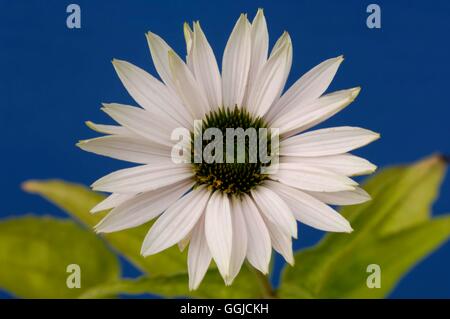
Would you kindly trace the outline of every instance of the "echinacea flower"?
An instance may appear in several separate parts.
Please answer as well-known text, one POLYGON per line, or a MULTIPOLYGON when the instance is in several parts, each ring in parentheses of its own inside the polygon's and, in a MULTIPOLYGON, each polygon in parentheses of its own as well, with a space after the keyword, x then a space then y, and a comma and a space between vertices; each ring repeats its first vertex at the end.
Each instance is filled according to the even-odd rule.
POLYGON ((182 249, 188 245, 189 289, 197 289, 213 258, 226 284, 231 284, 245 260, 264 274, 268 273, 272 248, 281 254, 289 264, 293 264, 292 238, 297 238, 297 221, 324 231, 352 232, 350 224, 329 205, 351 205, 367 201, 371 197, 349 177, 373 172, 376 167, 366 160, 348 153, 377 139, 379 134, 357 127, 335 127, 304 132, 340 111, 355 99, 361 89, 355 88, 324 94, 343 60, 341 56, 326 60, 305 74, 289 89, 283 93, 292 62, 292 42, 286 31, 268 54, 268 31, 263 13, 260 9, 251 24, 244 14, 238 20, 230 36, 223 56, 221 74, 213 52, 198 22, 191 28, 185 23, 184 30, 187 47, 186 61, 180 58, 163 39, 152 33, 146 34, 152 57, 161 81, 139 68, 125 61, 114 60, 113 64, 124 86, 141 108, 118 104, 104 104, 103 110, 120 125, 103 125, 87 122, 90 127, 106 136, 83 141, 78 144, 84 150, 142 165, 116 171, 93 183, 94 190, 112 193, 105 200, 93 208, 92 212, 112 209, 96 227, 97 232, 113 232, 137 226, 156 218, 143 243, 141 253, 145 256, 158 253, 176 244, 182 249), (226 128, 277 128, 280 136, 278 169, 270 173, 263 173, 264 162, 256 162, 232 163, 174 162, 172 155, 173 145, 172 132, 180 127, 195 135, 194 120, 202 121, 202 132, 209 128, 217 128, 225 134, 226 128))

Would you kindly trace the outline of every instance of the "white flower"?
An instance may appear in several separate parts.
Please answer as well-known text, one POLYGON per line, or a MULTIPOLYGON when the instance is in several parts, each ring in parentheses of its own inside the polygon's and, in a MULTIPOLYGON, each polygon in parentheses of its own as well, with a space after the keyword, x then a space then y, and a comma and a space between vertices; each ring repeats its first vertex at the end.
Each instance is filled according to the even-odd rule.
POLYGON ((182 249, 189 244, 188 259, 189 287, 196 290, 213 258, 226 284, 231 284, 246 257, 250 264, 264 274, 268 273, 272 247, 284 257, 288 263, 293 264, 292 239, 297 237, 297 220, 318 229, 336 232, 351 232, 352 228, 346 220, 329 205, 349 205, 361 203, 371 199, 349 176, 372 173, 376 167, 366 160, 348 153, 373 141, 380 135, 358 127, 340 127, 304 132, 335 114, 353 101, 361 89, 355 88, 324 94, 343 59, 339 57, 326 60, 301 77, 292 87, 282 94, 292 61, 292 42, 287 32, 282 35, 268 55, 268 31, 263 13, 260 9, 251 24, 243 14, 238 20, 226 45, 220 73, 214 54, 198 22, 194 23, 192 30, 186 23, 184 29, 188 51, 185 62, 157 35, 148 32, 147 37, 154 63, 162 82, 141 69, 125 61, 114 60, 113 64, 127 91, 142 108, 116 104, 105 104, 103 110, 117 122, 118 126, 87 123, 91 128, 107 135, 78 143, 83 150, 143 165, 114 172, 93 183, 94 190, 113 193, 91 211, 113 210, 96 226, 97 232, 113 232, 137 226, 158 217, 145 238, 141 252, 145 256, 158 253, 176 244, 182 249), (175 164, 171 158, 172 141, 171 133, 175 128, 184 127, 192 131, 195 118, 202 120, 207 126, 222 125, 222 129, 245 122, 250 127, 280 128, 280 162, 278 171, 270 175, 259 174, 260 164, 175 164))

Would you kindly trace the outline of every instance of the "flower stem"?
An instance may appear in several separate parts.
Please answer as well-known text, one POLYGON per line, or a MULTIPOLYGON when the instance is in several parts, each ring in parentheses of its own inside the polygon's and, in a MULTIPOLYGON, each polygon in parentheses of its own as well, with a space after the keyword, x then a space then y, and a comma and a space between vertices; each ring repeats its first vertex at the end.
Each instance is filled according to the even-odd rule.
POLYGON ((262 297, 266 299, 273 299, 278 298, 278 297, 269 280, 268 276, 265 275, 251 266, 247 264, 247 267, 254 273, 261 288, 262 292, 262 297))

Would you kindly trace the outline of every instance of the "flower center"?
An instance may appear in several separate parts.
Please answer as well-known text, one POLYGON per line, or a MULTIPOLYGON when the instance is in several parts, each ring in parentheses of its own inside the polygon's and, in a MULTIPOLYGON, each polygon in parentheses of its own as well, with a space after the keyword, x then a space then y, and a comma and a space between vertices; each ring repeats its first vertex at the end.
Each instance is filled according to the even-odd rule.
POLYGON ((211 112, 203 119, 201 128, 196 128, 196 135, 192 134, 193 140, 192 145, 192 163, 195 174, 196 186, 205 185, 210 189, 221 191, 228 194, 237 195, 247 193, 266 179, 269 175, 262 173, 262 168, 270 165, 270 161, 266 161, 260 157, 261 153, 267 154, 270 150, 270 138, 266 124, 262 118, 252 116, 249 112, 242 108, 235 107, 234 109, 220 108, 211 112))

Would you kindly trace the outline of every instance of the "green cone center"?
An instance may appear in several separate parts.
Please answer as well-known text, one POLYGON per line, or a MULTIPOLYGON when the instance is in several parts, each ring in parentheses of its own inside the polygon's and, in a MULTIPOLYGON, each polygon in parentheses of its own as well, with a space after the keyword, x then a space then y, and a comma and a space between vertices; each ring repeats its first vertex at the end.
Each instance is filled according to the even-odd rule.
MULTIPOLYGON (((231 162, 226 158, 227 142, 226 136, 227 132, 227 128, 247 130, 249 128, 254 128, 257 133, 261 127, 267 129, 267 125, 262 118, 253 116, 243 108, 234 107, 234 109, 224 108, 220 108, 211 112, 203 119, 201 128, 202 138, 207 128, 215 128, 221 131, 223 138, 222 143, 223 147, 222 162, 215 161, 209 163, 204 161, 195 163, 194 156, 195 141, 192 142, 192 163, 195 174, 196 186, 205 185, 212 191, 221 191, 228 194, 236 195, 240 195, 244 193, 249 193, 251 189, 262 183, 267 178, 267 174, 263 174, 260 169, 264 166, 268 166, 270 163, 262 163, 258 155, 256 160, 252 158, 250 152, 255 149, 250 146, 251 138, 245 138, 245 147, 239 149, 237 145, 238 139, 233 139, 234 158, 231 162), (241 160, 237 161, 239 156, 241 156, 241 160)), ((260 148, 265 146, 270 152, 270 139, 267 135, 267 142, 260 146, 260 135, 256 134, 257 145, 256 145, 258 153, 260 148)), ((203 152, 211 140, 202 139, 201 148, 203 152)))

